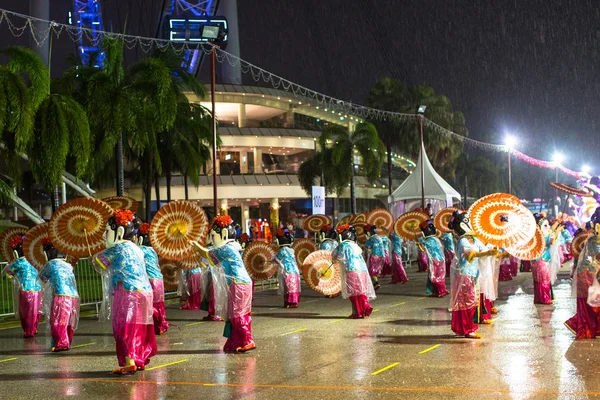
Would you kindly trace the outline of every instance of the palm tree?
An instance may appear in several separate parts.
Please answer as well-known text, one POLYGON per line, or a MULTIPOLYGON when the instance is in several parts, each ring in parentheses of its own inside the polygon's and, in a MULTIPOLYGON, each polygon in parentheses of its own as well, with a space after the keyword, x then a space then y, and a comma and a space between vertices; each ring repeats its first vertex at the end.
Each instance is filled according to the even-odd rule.
POLYGON ((310 196, 312 192, 312 188, 318 180, 319 184, 325 187, 326 194, 338 193, 340 194, 347 188, 350 178, 350 169, 344 169, 340 170, 333 162, 332 148, 325 148, 316 151, 307 159, 301 163, 298 172, 298 177, 300 185, 305 192, 310 196))
POLYGON ((332 159, 333 165, 337 167, 337 173, 343 175, 348 174, 350 187, 351 201, 351 212, 356 214, 355 172, 355 162, 354 164, 355 151, 361 157, 364 173, 370 183, 379 177, 385 149, 385 146, 379 138, 376 128, 373 124, 366 122, 357 123, 355 130, 351 132, 346 128, 338 125, 330 126, 324 130, 319 139, 319 144, 322 149, 331 149, 332 159))

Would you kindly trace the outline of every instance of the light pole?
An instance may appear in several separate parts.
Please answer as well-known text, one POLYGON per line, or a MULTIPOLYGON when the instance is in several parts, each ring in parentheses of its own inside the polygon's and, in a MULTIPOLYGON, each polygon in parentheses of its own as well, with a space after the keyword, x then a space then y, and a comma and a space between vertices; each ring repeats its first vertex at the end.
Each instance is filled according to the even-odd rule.
MULTIPOLYGON (((555 165, 555 183, 559 183, 558 171, 564 158, 563 154, 559 152, 555 152, 553 156, 553 161, 555 165)), ((555 216, 559 215, 558 214, 558 206, 556 201, 558 197, 558 190, 555 188, 554 206, 555 210, 555 216)))
POLYGON ((419 121, 420 143, 420 164, 421 186, 421 208, 425 210, 425 197, 424 188, 425 184, 424 175, 424 145, 423 126, 423 122, 424 114, 426 110, 427 106, 423 105, 419 105, 417 109, 417 116, 419 121))
POLYGON ((507 135, 505 139, 505 145, 507 149, 508 159, 508 193, 512 195, 512 186, 511 165, 511 153, 516 143, 516 141, 515 137, 511 135, 507 135))

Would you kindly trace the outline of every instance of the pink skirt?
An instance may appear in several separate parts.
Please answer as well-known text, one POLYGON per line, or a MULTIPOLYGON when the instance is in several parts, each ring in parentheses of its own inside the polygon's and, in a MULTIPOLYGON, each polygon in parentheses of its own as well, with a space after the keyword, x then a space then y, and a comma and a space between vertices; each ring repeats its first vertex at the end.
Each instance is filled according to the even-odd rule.
POLYGON ((418 253, 417 262, 418 268, 418 272, 424 272, 428 270, 428 263, 427 258, 424 252, 419 250, 418 253))
POLYGON ((550 266, 548 262, 541 260, 531 262, 534 285, 534 304, 552 304, 552 295, 550 273, 550 266))
POLYGON ((154 356, 157 352, 157 348, 152 317, 152 293, 131 291, 125 291, 120 283, 114 293, 113 308, 113 333, 116 344, 116 349, 118 362, 121 367, 126 366, 126 356, 133 360, 138 368, 142 368, 150 362, 150 357, 154 356))
POLYGON ((469 309, 463 309, 455 311, 452 311, 451 326, 452 331, 457 335, 466 335, 475 332, 478 328, 478 324, 474 323, 476 308, 471 308, 469 309))
POLYGON ((384 258, 384 262, 381 274, 383 276, 389 276, 393 274, 392 265, 389 253, 387 252, 386 251, 384 258))
POLYGON ((393 284, 400 283, 404 283, 408 281, 408 278, 402 262, 402 258, 400 254, 396 254, 394 253, 392 257, 393 264, 392 277, 391 283, 393 284))
POLYGON ((445 262, 441 260, 433 260, 433 266, 430 266, 431 269, 429 278, 431 282, 433 290, 433 294, 439 296, 444 296, 449 295, 445 283, 445 262))
POLYGON ((352 305, 353 312, 350 318, 363 318, 367 317, 371 315, 373 309, 371 305, 369 304, 367 296, 363 294, 364 295, 350 296, 349 298, 352 305))
POLYGON ((482 322, 487 320, 491 320, 492 318, 491 310, 493 306, 493 303, 489 300, 484 298, 484 297, 483 293, 480 293, 479 314, 479 322, 482 322))
POLYGON ((450 275, 450 270, 452 263, 453 260, 455 256, 455 253, 451 251, 447 250, 445 250, 444 252, 446 271, 446 275, 444 276, 449 277, 450 275))
POLYGON ((57 350, 70 350, 74 332, 78 320, 79 299, 68 296, 54 296, 52 301, 49 320, 50 324, 53 347, 57 350))
POLYGON ((254 342, 251 331, 252 325, 251 311, 252 291, 252 286, 248 284, 236 284, 234 283, 229 286, 228 307, 228 320, 226 326, 230 325, 230 332, 226 336, 228 338, 224 346, 224 351, 229 352, 235 352, 236 350, 254 342))
POLYGON ((575 315, 564 323, 568 329, 576 335, 576 339, 593 339, 600 335, 599 326, 600 312, 600 308, 592 307, 587 304, 586 298, 578 297, 577 296, 576 301, 577 310, 575 315))
POLYGON ((201 274, 191 274, 188 278, 187 283, 189 295, 187 301, 181 308, 183 310, 199 310, 201 305, 201 274))
POLYGON ((516 277, 518 273, 519 265, 519 259, 513 256, 511 256, 510 259, 510 267, 511 275, 514 277, 516 277))
POLYGON ((512 271, 511 273, 512 268, 512 264, 509 262, 504 262, 500 264, 499 275, 499 281, 508 281, 512 280, 512 271))
POLYGON ((521 266, 522 269, 520 270, 523 272, 531 272, 532 270, 532 261, 529 261, 523 260, 521 266))
POLYGON ((150 279, 150 283, 152 287, 153 291, 153 315, 154 331, 156 335, 162 334, 168 330, 169 324, 166 318, 166 315, 164 299, 164 285, 163 280, 157 279, 150 279))
POLYGON ((27 338, 33 337, 37 332, 38 327, 42 314, 42 291, 19 291, 19 315, 22 328, 24 333, 24 337, 27 338))
POLYGON ((372 277, 376 277, 380 275, 382 271, 383 266, 385 262, 385 257, 371 255, 368 260, 368 265, 369 275, 372 277))
POLYGON ((295 306, 299 304, 300 294, 300 274, 286 274, 285 277, 284 302, 285 307, 290 305, 295 306))

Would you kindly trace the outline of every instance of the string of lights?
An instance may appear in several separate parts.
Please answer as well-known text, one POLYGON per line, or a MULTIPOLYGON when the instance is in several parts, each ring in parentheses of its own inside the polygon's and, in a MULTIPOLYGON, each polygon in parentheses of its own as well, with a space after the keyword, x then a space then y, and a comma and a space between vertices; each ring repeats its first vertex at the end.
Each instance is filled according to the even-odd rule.
POLYGON ((343 114, 349 114, 362 119, 379 120, 387 121, 392 120, 409 123, 416 123, 418 118, 422 117, 424 126, 434 133, 455 139, 466 145, 483 150, 501 152, 509 152, 517 158, 532 165, 542 168, 553 169, 558 168, 564 173, 575 178, 588 177, 586 173, 571 170, 557 163, 536 159, 506 146, 478 141, 453 132, 426 118, 415 114, 403 113, 380 110, 356 104, 335 98, 302 86, 255 65, 221 49, 205 42, 176 41, 95 30, 83 27, 44 20, 27 15, 0 8, 0 26, 6 24, 13 37, 21 37, 27 30, 38 46, 44 43, 52 35, 57 38, 64 34, 68 35, 71 40, 78 43, 86 41, 94 47, 99 47, 103 38, 108 37, 115 38, 123 41, 125 47, 130 50, 138 47, 146 53, 156 49, 163 50, 171 50, 178 54, 190 51, 201 50, 207 55, 214 51, 216 60, 220 63, 227 63, 234 67, 239 66, 242 72, 251 77, 256 82, 263 82, 269 84, 274 88, 283 90, 299 98, 307 99, 318 106, 343 114), (48 26, 44 29, 37 29, 34 22, 40 22, 48 26), (22 21, 19 26, 15 21, 22 21))

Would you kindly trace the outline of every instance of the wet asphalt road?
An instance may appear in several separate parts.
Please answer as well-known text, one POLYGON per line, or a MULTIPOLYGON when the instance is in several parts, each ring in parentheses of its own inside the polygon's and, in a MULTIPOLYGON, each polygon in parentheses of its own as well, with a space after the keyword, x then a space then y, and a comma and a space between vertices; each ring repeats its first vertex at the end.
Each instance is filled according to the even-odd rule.
POLYGON ((258 349, 246 354, 223 354, 223 322, 201 322, 203 311, 180 311, 174 301, 168 305, 167 315, 173 325, 166 334, 157 338, 159 352, 145 371, 121 378, 109 373, 117 365, 111 327, 88 317, 82 318, 71 352, 53 354, 49 352, 50 340, 43 325, 36 339, 24 341, 19 328, 0 327, 0 397, 8 399, 32 398, 41 399, 69 396, 95 398, 150 399, 259 399, 442 398, 446 399, 505 398, 556 398, 573 399, 600 396, 600 341, 576 341, 562 323, 574 313, 576 303, 570 296, 570 283, 566 266, 555 287, 556 302, 550 306, 534 305, 531 274, 522 274, 512 281, 499 283, 499 313, 491 326, 479 326, 483 339, 476 341, 455 337, 450 329, 449 300, 424 297, 425 275, 413 272, 413 266, 409 271, 410 282, 404 285, 389 285, 387 277, 373 304, 376 312, 367 320, 349 320, 350 302, 341 298, 327 299, 303 287, 300 309, 282 309, 282 298, 274 290, 256 291, 253 310, 253 332, 258 349))

